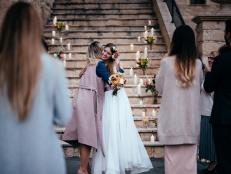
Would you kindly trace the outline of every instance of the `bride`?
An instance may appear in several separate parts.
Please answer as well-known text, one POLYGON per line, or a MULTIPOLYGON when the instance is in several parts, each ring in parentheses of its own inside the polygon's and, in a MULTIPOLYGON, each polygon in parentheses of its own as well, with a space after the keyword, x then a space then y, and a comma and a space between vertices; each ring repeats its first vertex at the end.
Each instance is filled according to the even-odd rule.
POLYGON ((109 84, 109 76, 118 72, 123 73, 123 71, 120 66, 118 55, 115 45, 110 43, 105 46, 103 53, 102 60, 97 64, 96 71, 97 76, 101 77, 104 81, 106 85, 105 99, 103 109, 102 120, 103 142, 104 146, 103 153, 100 149, 94 153, 93 157, 92 166, 92 174, 102 174, 103 171, 106 174, 123 174, 128 171, 132 174, 134 174, 148 171, 153 168, 151 162, 143 144, 134 123, 131 107, 127 96, 124 88, 121 88, 117 93, 117 95, 113 95, 113 90, 109 84))

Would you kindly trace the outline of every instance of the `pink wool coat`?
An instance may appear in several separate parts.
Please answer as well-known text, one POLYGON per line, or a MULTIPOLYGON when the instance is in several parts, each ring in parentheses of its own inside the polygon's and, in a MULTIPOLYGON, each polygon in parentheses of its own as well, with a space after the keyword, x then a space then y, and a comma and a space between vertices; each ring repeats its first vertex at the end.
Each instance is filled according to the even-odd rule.
POLYGON ((87 145, 97 149, 101 147, 103 151, 102 134, 102 124, 101 124, 103 104, 104 102, 104 84, 103 80, 96 75, 96 65, 89 65, 80 80, 77 93, 76 94, 73 101, 74 108, 73 115, 71 120, 67 126, 62 140, 78 140, 79 143, 87 145))

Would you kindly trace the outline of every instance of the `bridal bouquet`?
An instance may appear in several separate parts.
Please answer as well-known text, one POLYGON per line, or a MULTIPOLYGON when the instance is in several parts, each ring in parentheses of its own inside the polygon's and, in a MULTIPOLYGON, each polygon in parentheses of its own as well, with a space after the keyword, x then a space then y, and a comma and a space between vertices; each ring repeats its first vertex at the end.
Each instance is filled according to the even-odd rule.
POLYGON ((113 89, 113 95, 114 95, 116 96, 119 89, 120 89, 125 85, 126 81, 122 73, 117 73, 115 74, 114 74, 109 77, 109 81, 113 89))

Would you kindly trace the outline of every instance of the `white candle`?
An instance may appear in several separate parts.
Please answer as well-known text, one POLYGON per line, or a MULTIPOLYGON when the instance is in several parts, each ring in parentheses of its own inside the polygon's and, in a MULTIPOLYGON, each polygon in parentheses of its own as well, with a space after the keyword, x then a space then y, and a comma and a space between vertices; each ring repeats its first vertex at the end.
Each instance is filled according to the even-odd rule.
POLYGON ((153 144, 155 141, 155 136, 153 135, 152 134, 150 140, 153 144))
POLYGON ((56 44, 55 43, 55 41, 53 37, 51 41, 52 45, 56 44))
POLYGON ((134 44, 130 44, 130 48, 132 52, 134 49, 134 44))
POLYGON ((154 28, 151 28, 151 32, 150 35, 153 36, 154 36, 154 28))
POLYGON ((140 98, 139 104, 142 105, 143 105, 143 102, 140 98))
POLYGON ((54 31, 52 31, 52 36, 55 37, 56 36, 56 32, 54 31))
POLYGON ((134 73, 133 68, 130 68, 129 75, 132 76, 133 76, 134 73))
POLYGON ((145 112, 142 112, 142 117, 145 117, 145 112))
POLYGON ((152 25, 152 23, 150 19, 148 22, 148 25, 152 25))
POLYGON ((142 85, 138 84, 137 89, 137 94, 140 95, 141 95, 141 86, 142 85))
POLYGON ((139 36, 137 38, 139 43, 141 41, 141 37, 139 36))
POLYGON ((57 21, 57 17, 55 16, 53 19, 53 25, 56 25, 57 21))
POLYGON ((65 31, 66 29, 68 32, 69 28, 69 27, 66 23, 65 27, 65 31))
MULTIPOLYGON (((63 63, 64 67, 66 67, 66 58, 64 58, 63 63)), ((65 54, 64 55, 65 57, 65 54)))
POLYGON ((157 114, 155 109, 153 109, 152 114, 153 117, 156 117, 156 113, 157 114))
POLYGON ((148 52, 147 51, 147 47, 145 47, 144 50, 144 57, 147 58, 148 56, 147 57, 148 52))
POLYGON ((144 30, 146 31, 147 30, 147 26, 144 26, 144 30))
POLYGON ((67 49, 70 50, 71 50, 71 44, 69 42, 67 45, 67 49))
POLYGON ((68 56, 69 59, 73 58, 72 57, 72 53, 69 53, 68 56))
POLYGON ((61 45, 63 42, 63 38, 61 36, 60 41, 61 45))
POLYGON ((136 61, 139 61, 140 57, 140 51, 137 51, 136 56, 136 61))
POLYGON ((134 78, 134 83, 136 86, 137 82, 137 75, 135 73, 134 78))
POLYGON ((151 84, 151 79, 148 79, 148 83, 151 84))
POLYGON ((148 31, 145 31, 143 35, 144 35, 144 39, 146 40, 148 36, 148 31))
POLYGON ((139 82, 140 85, 143 85, 143 79, 140 79, 139 82))

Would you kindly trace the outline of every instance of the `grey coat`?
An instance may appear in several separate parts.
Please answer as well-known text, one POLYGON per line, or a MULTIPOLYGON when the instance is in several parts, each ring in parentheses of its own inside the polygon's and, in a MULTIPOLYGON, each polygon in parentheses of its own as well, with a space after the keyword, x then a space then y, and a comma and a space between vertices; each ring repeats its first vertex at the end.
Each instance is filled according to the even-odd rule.
POLYGON ((191 87, 185 89, 180 86, 175 74, 175 66, 174 68, 175 61, 175 57, 167 57, 162 60, 159 73, 157 74, 156 81, 156 87, 162 97, 160 109, 160 115, 158 119, 158 132, 160 143, 167 145, 188 144, 197 144, 199 140, 201 111, 200 104, 200 96, 201 84, 203 80, 203 76, 202 65, 198 59, 196 62, 196 72, 194 81, 191 87))
POLYGON ((53 124, 61 125, 62 126, 66 124, 71 116, 72 109, 68 91, 68 84, 65 75, 63 65, 46 54, 42 54, 42 68, 35 96, 33 101, 32 108, 27 119, 23 122, 19 122, 17 119, 17 113, 13 112, 12 110, 5 92, 0 93, 0 174, 66 174, 64 155, 57 136, 55 132, 53 124))

